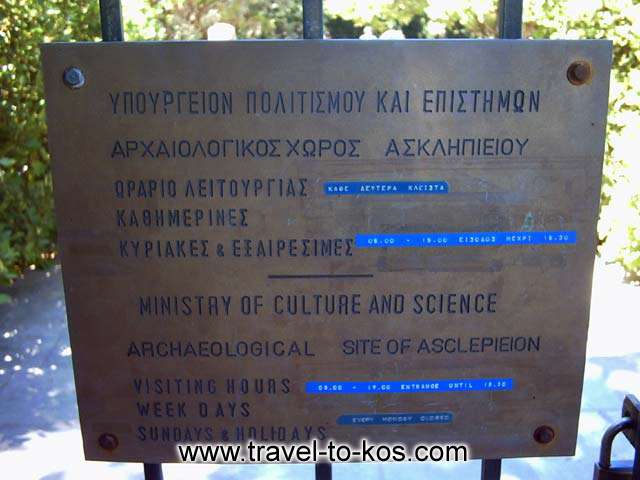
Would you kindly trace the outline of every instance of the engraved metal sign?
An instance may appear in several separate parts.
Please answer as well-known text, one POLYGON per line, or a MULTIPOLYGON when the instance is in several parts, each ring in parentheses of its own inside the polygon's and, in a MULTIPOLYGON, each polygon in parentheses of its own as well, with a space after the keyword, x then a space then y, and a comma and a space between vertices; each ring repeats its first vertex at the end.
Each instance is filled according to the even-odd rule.
POLYGON ((607 41, 314 41, 206 43, 49 44, 42 47, 61 256, 85 453, 89 460, 176 462, 175 444, 260 441, 305 442, 314 438, 356 443, 360 439, 407 443, 466 442, 476 459, 574 454, 582 385, 604 142, 611 46, 607 41))

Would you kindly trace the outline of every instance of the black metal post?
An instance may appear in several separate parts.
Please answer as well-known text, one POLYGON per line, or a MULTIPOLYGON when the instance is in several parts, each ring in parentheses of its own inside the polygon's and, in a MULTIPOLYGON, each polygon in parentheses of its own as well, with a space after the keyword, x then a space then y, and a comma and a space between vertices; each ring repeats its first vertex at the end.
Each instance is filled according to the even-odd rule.
POLYGON ((518 39, 522 37, 522 22, 523 0, 500 0, 498 10, 498 37, 504 39, 518 39))
POLYGON ((100 0, 100 12, 101 24, 102 38, 104 42, 115 41, 124 41, 123 29, 123 25, 120 0, 100 0))
POLYGON ((323 39, 323 4, 322 0, 303 0, 303 35, 304 39, 323 39))
POLYGON ((144 476, 145 480, 163 480, 162 464, 152 464, 144 463, 144 476))
POLYGON ((481 480, 499 480, 501 475, 501 459, 482 459, 481 476, 481 480))
MULTIPOLYGON (((498 37, 502 39, 517 39, 522 37, 522 20, 523 0, 499 0, 498 11, 498 37)), ((501 469, 502 459, 483 459, 481 467, 481 480, 499 480, 501 475, 501 469)))
MULTIPOLYGON (((322 0, 303 0, 303 39, 323 39, 323 4, 322 0)), ((315 480, 332 480, 332 467, 331 463, 323 463, 315 464, 315 480)))
POLYGON ((315 480, 332 480, 332 463, 317 463, 315 466, 315 480))
POLYGON ((640 480, 640 419, 636 419, 636 424, 634 429, 635 443, 632 443, 635 448, 634 451, 634 461, 632 469, 632 480, 640 480))
MULTIPOLYGON (((99 0, 102 38, 106 42, 113 42, 124 41, 122 13, 120 0, 99 0)), ((162 464, 149 464, 145 463, 143 467, 145 480, 163 480, 162 464)))

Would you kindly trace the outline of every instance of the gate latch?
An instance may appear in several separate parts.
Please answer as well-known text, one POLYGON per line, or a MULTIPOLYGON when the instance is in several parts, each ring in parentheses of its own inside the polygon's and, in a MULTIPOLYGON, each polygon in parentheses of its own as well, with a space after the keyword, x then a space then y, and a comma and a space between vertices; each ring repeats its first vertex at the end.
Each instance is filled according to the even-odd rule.
POLYGON ((599 461, 594 464, 594 471, 593 480, 640 480, 640 403, 636 397, 632 395, 627 395, 624 400, 622 411, 622 419, 618 422, 607 429, 602 437, 599 461), (634 461, 618 461, 612 462, 611 457, 612 445, 615 438, 620 433, 624 433, 627 439, 635 449, 635 456, 634 461))

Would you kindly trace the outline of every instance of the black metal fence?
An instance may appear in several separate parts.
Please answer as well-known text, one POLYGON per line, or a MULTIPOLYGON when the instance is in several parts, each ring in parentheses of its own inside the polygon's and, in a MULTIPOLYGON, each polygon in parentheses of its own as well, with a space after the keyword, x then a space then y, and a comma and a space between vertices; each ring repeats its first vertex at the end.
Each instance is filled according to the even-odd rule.
MULTIPOLYGON (((500 0, 498 8, 498 34, 501 39, 517 39, 522 37, 522 20, 523 0, 500 0)), ((120 0, 100 0, 101 29, 103 41, 111 42, 124 40, 122 13, 120 0)), ((303 0, 303 33, 304 39, 323 39, 323 0, 303 0)), ((501 459, 482 459, 481 480, 499 480, 501 473, 501 459)), ((144 464, 144 470, 145 480, 163 480, 162 464, 144 464)), ((315 469, 316 480, 330 480, 332 476, 332 467, 330 463, 318 463, 315 469)))

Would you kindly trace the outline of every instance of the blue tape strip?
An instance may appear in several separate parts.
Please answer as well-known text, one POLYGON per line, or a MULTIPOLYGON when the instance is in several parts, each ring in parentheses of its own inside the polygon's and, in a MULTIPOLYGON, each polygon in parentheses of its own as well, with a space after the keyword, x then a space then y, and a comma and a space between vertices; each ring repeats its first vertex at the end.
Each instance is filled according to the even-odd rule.
POLYGON ((306 394, 370 394, 399 393, 419 393, 465 391, 489 391, 512 390, 514 381, 510 378, 484 378, 482 379, 436 379, 391 381, 384 382, 380 381, 344 382, 321 382, 317 381, 305 382, 306 394))
POLYGON ((453 418, 453 414, 448 412, 420 412, 418 413, 402 413, 380 414, 356 414, 342 415, 337 419, 337 423, 341 425, 391 425, 414 424, 436 424, 451 423, 453 418))
POLYGON ((514 231, 510 232, 467 232, 445 233, 411 233, 389 234, 355 234, 355 245, 359 248, 407 248, 413 247, 426 248, 449 247, 468 247, 506 245, 569 244, 575 244, 577 240, 577 231, 514 231))
POLYGON ((360 181, 336 182, 326 182, 324 185, 324 191, 325 195, 333 196, 338 195, 416 195, 445 194, 449 192, 449 187, 447 182, 443 181, 360 181))

